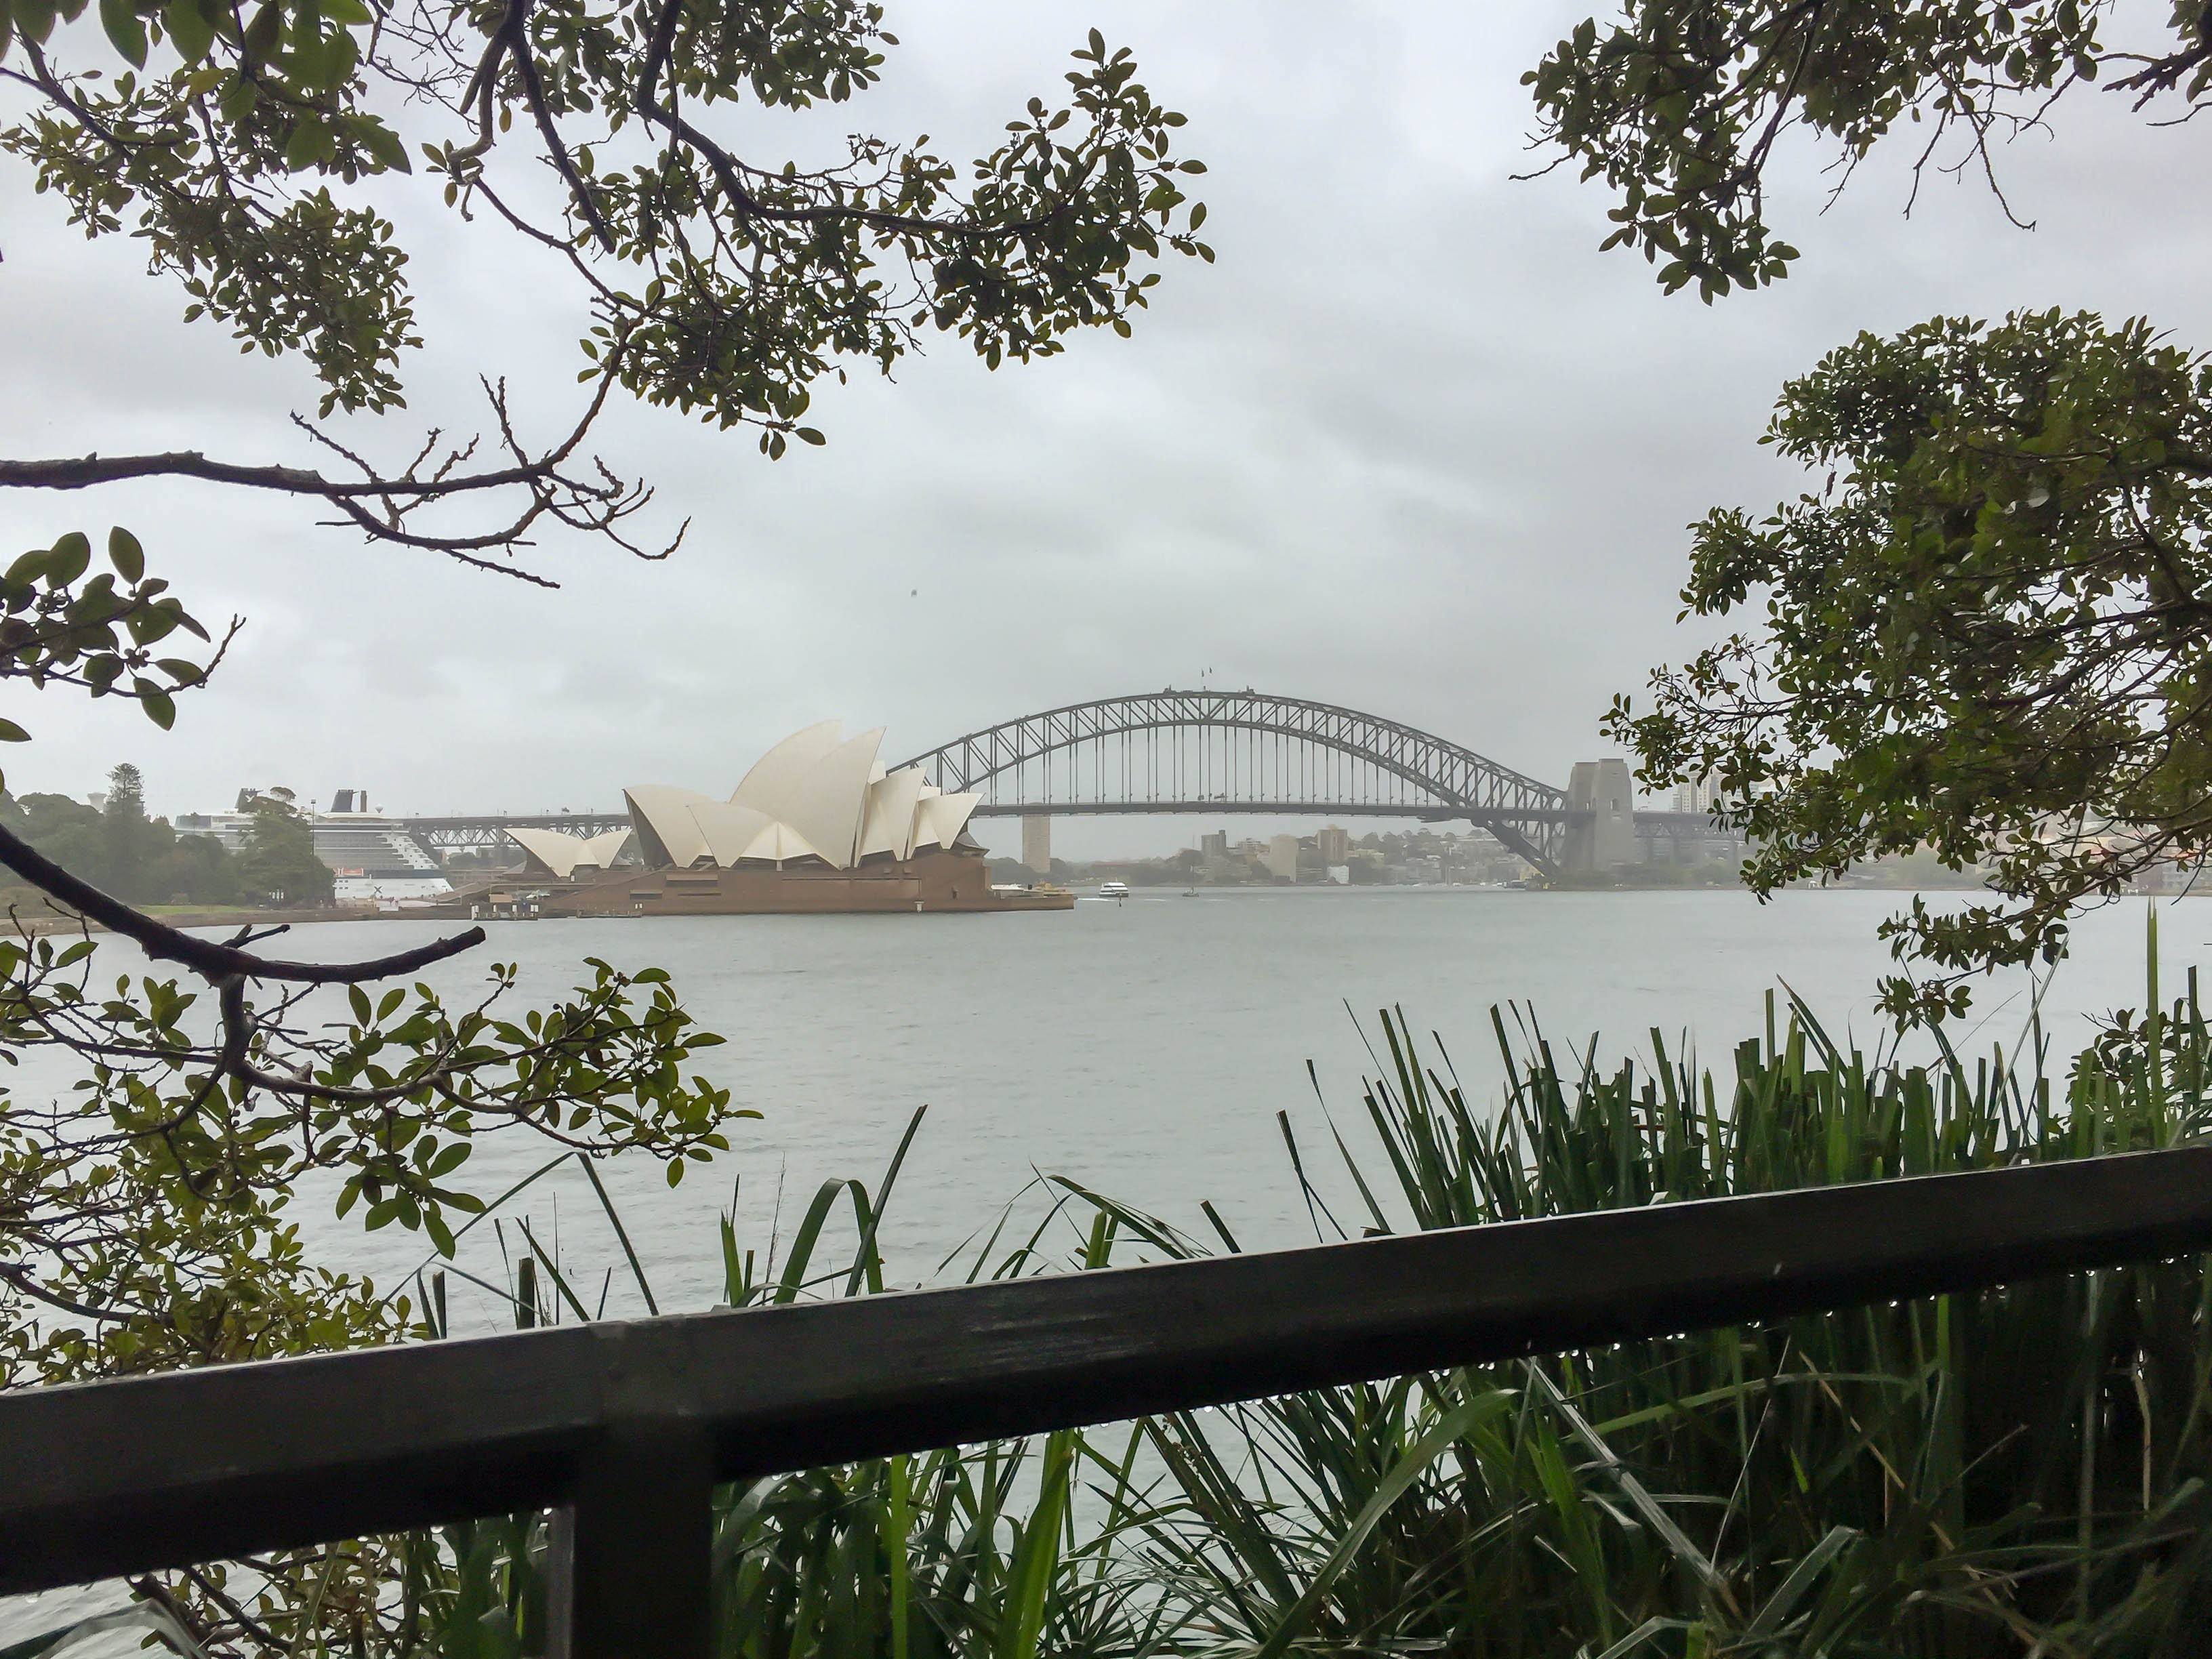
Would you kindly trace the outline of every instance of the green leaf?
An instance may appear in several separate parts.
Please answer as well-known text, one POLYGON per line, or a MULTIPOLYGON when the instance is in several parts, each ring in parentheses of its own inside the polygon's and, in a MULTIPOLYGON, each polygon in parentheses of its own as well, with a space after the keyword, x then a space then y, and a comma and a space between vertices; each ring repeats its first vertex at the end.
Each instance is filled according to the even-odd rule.
POLYGON ((47 552, 45 562, 45 575, 48 588, 58 590, 74 583, 88 566, 91 556, 89 539, 81 532, 70 532, 60 538, 47 552))
POLYGON ((136 68, 144 67, 148 51, 148 38, 143 21, 137 16, 132 0, 100 0, 100 13, 103 29, 118 52, 136 68))
POLYGON ((149 718, 164 731, 172 729, 175 717, 175 707, 171 696, 149 683, 141 680, 137 682, 137 696, 149 718))
POLYGON ((427 1173, 434 1180, 441 1179, 456 1170, 467 1160, 472 1149, 466 1141, 455 1141, 439 1150, 428 1165, 427 1173))
POLYGON ((120 526, 111 527, 107 544, 109 557, 117 572, 128 582, 135 584, 143 580, 144 570, 144 556, 142 545, 133 533, 120 526))
POLYGON ((264 61, 276 46, 283 19, 281 9, 272 0, 266 0, 246 28, 243 38, 243 47, 248 58, 254 61, 264 61))
POLYGON ((142 646, 152 644, 173 630, 182 621, 181 612, 172 602, 132 611, 125 618, 125 624, 135 642, 142 646))
POLYGON ((54 0, 12 0, 12 20, 15 32, 33 45, 42 45, 50 34, 56 13, 54 0))
POLYGON ((196 0, 170 0, 161 13, 163 25, 172 43, 186 65, 195 65, 205 59, 216 37, 216 27, 203 14, 196 0))
POLYGON ((332 158, 334 150, 328 131, 320 121, 303 113, 295 120, 283 152, 284 165, 292 171, 302 171, 332 158))
POLYGON ((30 741, 30 734, 23 728, 11 720, 0 717, 0 742, 15 743, 30 741))
POLYGON ((404 141, 393 131, 372 117, 360 118, 355 125, 356 135, 384 169, 411 174, 411 165, 404 141))

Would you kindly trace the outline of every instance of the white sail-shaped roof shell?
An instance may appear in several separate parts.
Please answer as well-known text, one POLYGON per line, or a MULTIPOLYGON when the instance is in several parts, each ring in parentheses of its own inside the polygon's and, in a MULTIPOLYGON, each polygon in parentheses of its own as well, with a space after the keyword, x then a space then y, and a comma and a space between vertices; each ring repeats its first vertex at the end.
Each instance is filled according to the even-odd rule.
POLYGON ((581 838, 581 853, 576 862, 580 865, 592 865, 603 869, 611 866, 633 833, 628 827, 604 832, 597 836, 581 838))
POLYGON ((952 848, 981 799, 977 793, 939 793, 917 802, 913 844, 916 848, 934 845, 947 848, 952 848))
POLYGON ((792 826, 779 820, 769 819, 747 848, 745 857, 771 860, 778 864, 805 857, 817 857, 841 868, 848 866, 849 860, 832 859, 792 826))
POLYGON ((726 866, 753 854, 750 848, 775 823, 769 815, 752 807, 700 799, 688 804, 687 811, 717 865, 726 866))
POLYGON ((693 814, 693 807, 718 808, 726 805, 692 791, 664 786, 643 786, 625 789, 624 794, 634 823, 657 845, 670 864, 684 869, 713 854, 706 834, 693 814))
POLYGON ((556 830, 508 827, 505 834, 558 877, 568 879, 578 866, 586 865, 605 868, 611 866, 632 832, 626 829, 608 831, 588 838, 556 830))
POLYGON ((855 860, 861 828, 862 809, 884 728, 878 727, 828 750, 785 787, 781 799, 746 802, 759 805, 773 817, 793 830, 826 860, 837 867, 848 867, 855 860))
POLYGON ((885 853, 902 860, 911 855, 914 842, 915 811, 926 780, 918 768, 908 767, 871 783, 864 808, 859 855, 863 858, 885 853))
POLYGON ((887 855, 903 860, 922 847, 953 848, 981 798, 972 793, 945 795, 913 767, 887 775, 878 759, 882 727, 844 741, 839 722, 827 720, 779 742, 751 768, 728 801, 716 801, 690 790, 656 786, 630 788, 624 793, 647 855, 684 868, 705 860, 724 867, 746 859, 783 862, 808 857, 845 869, 864 858, 887 855))
POLYGON ((730 797, 730 804, 746 805, 772 816, 782 816, 781 809, 804 783, 811 771, 842 744, 842 722, 832 720, 810 726, 777 743, 747 772, 730 797))

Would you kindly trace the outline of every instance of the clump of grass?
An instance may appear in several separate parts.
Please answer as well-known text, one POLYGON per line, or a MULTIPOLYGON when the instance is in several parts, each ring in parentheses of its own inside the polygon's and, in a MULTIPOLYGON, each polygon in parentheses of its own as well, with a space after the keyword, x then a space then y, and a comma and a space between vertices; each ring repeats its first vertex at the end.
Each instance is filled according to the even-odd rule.
MULTIPOLYGON (((2206 1419, 2212 1275, 2192 1261, 2150 1265, 1996 1290, 1255 1402, 1217 1418, 1168 1417, 1145 1426, 1182 1502, 1147 1528, 1137 1567, 1175 1601, 1179 1647, 1269 1658, 1284 1652, 1946 1654, 2182 1652, 2212 1626, 2212 1450, 2206 1419)), ((1669 1054, 1655 1031, 1649 1056, 1600 1073, 1587 1051, 1564 1065, 1531 1020, 1516 1042, 1496 1023, 1508 1074, 1502 1111, 1473 1110, 1437 1042, 1426 1060, 1400 1012, 1381 1016, 1382 1067, 1362 1102, 1389 1175, 1379 1179, 1338 1139, 1372 1231, 1459 1225, 2167 1146, 2203 1130, 2211 1047, 2193 978, 2185 998, 2138 1022, 2124 1016, 2076 1060, 2062 1085, 1994 1051, 1969 1062, 1947 1048, 1931 1067, 1873 1061, 1832 1042, 1804 1006, 1736 1049, 1727 1084, 1669 1054)), ((1176 1255, 1195 1247, 1154 1222, 1098 1201, 1176 1255)))
MULTIPOLYGON (((1210 1412, 809 1472, 724 1490, 715 1505, 716 1647, 728 1659, 1152 1659, 1152 1656, 1510 1655, 2160 1656, 2197 1652, 2212 1613, 2212 1273, 2190 1260, 1293 1395, 1210 1412)), ((2123 1015, 2055 1077, 2041 1045, 1912 1065, 1838 1042, 1793 999, 1715 1075, 1652 1035, 1645 1054, 1601 1071, 1595 1042, 1564 1060, 1528 1015, 1493 1019, 1507 1073, 1497 1110, 1471 1106, 1439 1039, 1419 1043, 1399 1011, 1385 1011, 1362 1101, 1370 1151, 1329 1127, 1369 1232, 1457 1225, 2172 1146, 2212 1122, 2212 1041, 2196 992, 2160 1006, 2154 942, 2145 1016, 2123 1015)), ((509 1659, 543 1650, 544 1526, 530 1516, 385 1541, 343 1559, 380 1563, 381 1590, 330 1600, 331 1552, 309 1553, 264 1613, 292 1650, 509 1659)), ((878 1233, 914 1125, 880 1182, 826 1184, 778 1260, 741 1250, 734 1212, 722 1222, 726 1303, 733 1307, 882 1289, 878 1233), (816 1261, 841 1206, 852 1214, 850 1256, 816 1261)), ((1127 1204, 1058 1180, 1053 1217, 1079 1223, 1070 1267, 1196 1255, 1213 1248, 1127 1204)), ((531 1235, 507 1285, 520 1323, 587 1313, 556 1261, 531 1235)), ((994 1231, 969 1274, 1038 1271, 1043 1226, 1000 1255, 994 1231)), ((1221 1247, 1237 1246, 1212 1206, 1205 1213, 1221 1247)))

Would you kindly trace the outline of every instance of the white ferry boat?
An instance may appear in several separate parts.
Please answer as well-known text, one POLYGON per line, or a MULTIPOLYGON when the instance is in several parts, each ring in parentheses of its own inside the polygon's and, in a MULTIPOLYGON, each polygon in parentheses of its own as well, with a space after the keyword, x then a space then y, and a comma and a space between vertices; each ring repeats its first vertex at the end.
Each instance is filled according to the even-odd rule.
POLYGON ((1131 890, 1125 882, 1115 880, 1103 881, 1099 889, 1099 896, 1103 899, 1125 900, 1129 895, 1131 890))

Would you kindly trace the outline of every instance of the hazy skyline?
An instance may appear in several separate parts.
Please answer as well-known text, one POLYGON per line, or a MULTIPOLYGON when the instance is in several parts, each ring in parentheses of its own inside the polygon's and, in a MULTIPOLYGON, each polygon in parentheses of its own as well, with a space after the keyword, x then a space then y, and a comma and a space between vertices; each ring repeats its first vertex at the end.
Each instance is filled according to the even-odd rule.
MULTIPOLYGON (((548 540, 535 562, 565 584, 550 593, 422 555, 367 548, 297 503, 178 483, 0 498, 16 548, 123 522, 204 620, 248 619, 230 659, 165 738, 128 706, 20 693, 9 709, 38 739, 5 756, 11 787, 84 794, 119 760, 139 764, 158 812, 225 806, 240 787, 285 784, 320 801, 355 786, 398 811, 608 807, 637 781, 723 791, 768 742, 815 719, 885 726, 890 759, 1021 712, 1199 678, 1326 699, 1418 724, 1547 780, 1605 750, 1595 726, 1609 698, 1702 639, 1674 624, 1689 521, 1716 504, 1769 505, 1798 482, 1755 444, 1779 385, 1861 329, 2051 305, 2148 316, 2191 348, 2209 347, 2205 195, 2193 129, 2154 131, 2094 90, 2062 105, 2056 131, 2002 152, 2002 178, 2033 234, 2010 229, 1981 183, 1929 174, 1909 222, 1905 149, 1879 152, 1824 217, 1819 157, 1792 150, 1774 178, 1775 222, 1806 256, 1788 282, 1713 306, 1660 295, 1640 257, 1597 252, 1610 198, 1570 173, 1516 184, 1530 112, 1518 76, 1590 9, 1121 5, 1073 7, 892 8, 884 86, 832 112, 830 125, 977 153, 1031 93, 1048 98, 1086 27, 1133 47, 1157 98, 1186 112, 1218 264, 1171 259, 1132 341, 1088 336, 1060 358, 988 374, 957 342, 937 340, 890 386, 864 368, 815 401, 830 446, 767 463, 750 436, 620 406, 599 438, 611 463, 658 486, 655 527, 693 526, 675 559, 646 565, 586 540, 548 540)), ((88 246, 4 160, 15 199, 0 269, 14 353, 0 442, 14 456, 191 447, 249 462, 303 458, 284 416, 314 400, 299 366, 240 356, 221 328, 179 323, 184 298, 121 237, 88 246)), ((460 224, 422 179, 391 181, 428 348, 404 364, 411 408, 349 433, 387 458, 411 452, 424 426, 474 429, 476 374, 506 374, 535 434, 566 426, 582 310, 558 270, 489 222, 460 224)), ((1060 825, 1060 851, 1168 850, 1212 825, 1199 820, 1060 825)), ((727 119, 763 158, 793 144, 780 118, 741 111, 727 119)))

